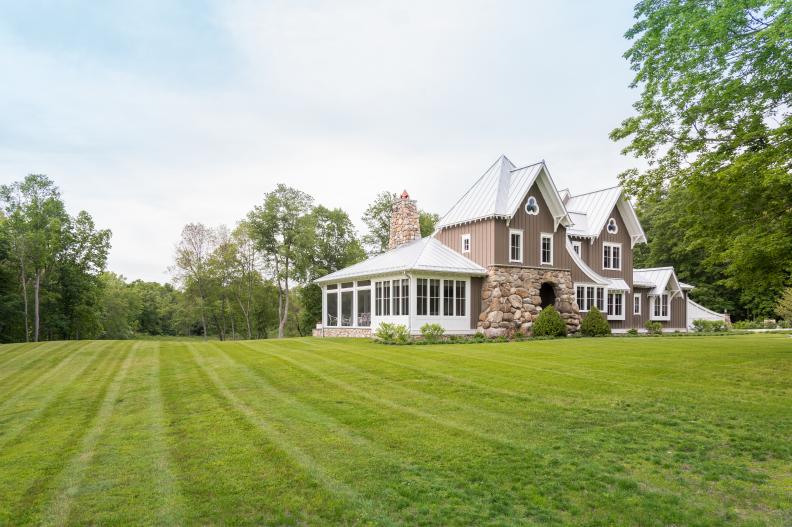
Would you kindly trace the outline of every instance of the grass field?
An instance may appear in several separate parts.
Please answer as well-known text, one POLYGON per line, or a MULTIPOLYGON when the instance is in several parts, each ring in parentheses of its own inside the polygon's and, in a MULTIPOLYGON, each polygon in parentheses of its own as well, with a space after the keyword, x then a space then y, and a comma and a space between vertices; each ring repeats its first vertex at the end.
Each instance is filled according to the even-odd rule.
POLYGON ((725 337, 577 339, 498 344, 390 347, 354 340, 295 340, 224 343, 133 341, 63 342, 0 346, 0 524, 87 525, 157 524, 162 525, 361 524, 392 525, 788 525, 792 524, 792 338, 781 334, 725 337))

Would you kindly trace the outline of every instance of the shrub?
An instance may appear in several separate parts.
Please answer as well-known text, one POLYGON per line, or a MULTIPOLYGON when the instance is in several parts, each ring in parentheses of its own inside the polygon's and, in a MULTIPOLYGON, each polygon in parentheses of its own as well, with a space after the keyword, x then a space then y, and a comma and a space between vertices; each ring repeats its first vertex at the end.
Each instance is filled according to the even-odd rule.
POLYGON ((537 318, 534 322, 532 328, 534 336, 541 336, 566 337, 566 325, 559 313, 555 310, 553 306, 548 306, 542 310, 537 318))
POLYGON ((444 328, 439 324, 434 324, 426 323, 419 329, 424 339, 428 342, 437 342, 443 338, 444 332, 444 328))
POLYGON ((778 328, 787 329, 791 327, 792 325, 790 322, 791 321, 784 320, 780 320, 778 323, 778 328))
POLYGON ((734 329, 761 329, 765 326, 759 321, 744 320, 742 321, 738 321, 733 323, 732 325, 734 329))
POLYGON ((592 306, 590 310, 583 319, 581 323, 581 331, 584 336, 594 337, 597 336, 606 336, 611 335, 611 328, 602 312, 598 310, 595 306, 592 306))
POLYGON ((762 328, 765 329, 775 329, 777 328, 777 324, 776 320, 772 319, 767 319, 762 322, 762 328))
POLYGON ((654 335, 658 335, 662 334, 662 323, 655 321, 648 321, 645 323, 645 327, 648 333, 654 335))
POLYGON ((377 328, 375 332, 375 337, 379 340, 387 344, 404 344, 409 342, 409 332, 405 326, 382 322, 377 328))
POLYGON ((636 328, 632 328, 627 331, 628 336, 629 335, 634 336, 638 335, 638 331, 636 328))
POLYGON ((727 329, 724 321, 720 320, 694 320, 692 325, 695 332, 704 333, 724 332, 727 329))
POLYGON ((479 331, 475 333, 473 337, 473 341, 480 343, 485 342, 487 339, 486 335, 483 332, 479 331))

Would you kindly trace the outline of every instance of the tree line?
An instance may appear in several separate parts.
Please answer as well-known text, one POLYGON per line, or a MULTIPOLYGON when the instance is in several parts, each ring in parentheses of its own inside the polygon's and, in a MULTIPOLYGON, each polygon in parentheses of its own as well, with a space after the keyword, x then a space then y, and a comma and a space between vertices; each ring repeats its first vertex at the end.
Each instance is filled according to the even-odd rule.
MULTIPOLYGON (((381 191, 362 215, 367 232, 360 237, 346 211, 317 204, 309 194, 280 184, 232 228, 192 223, 185 225, 176 244, 170 271, 172 283, 130 281, 106 268, 112 232, 96 227, 89 213, 82 211, 73 217, 68 214, 57 185, 45 175, 31 175, 0 190, 0 343, 68 339, 123 339, 144 336, 196 336, 224 339, 250 339, 307 335, 321 318, 321 290, 312 280, 388 249, 391 205, 397 194, 381 191)), ((423 210, 420 217, 423 236, 431 235, 438 217, 423 210)))

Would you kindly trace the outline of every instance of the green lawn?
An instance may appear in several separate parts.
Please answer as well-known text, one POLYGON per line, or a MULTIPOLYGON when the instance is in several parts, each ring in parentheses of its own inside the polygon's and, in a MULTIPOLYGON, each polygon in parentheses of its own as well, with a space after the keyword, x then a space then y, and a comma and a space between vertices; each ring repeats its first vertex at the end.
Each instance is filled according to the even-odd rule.
POLYGON ((792 525, 792 338, 784 334, 722 337, 576 339, 497 344, 391 347, 353 340, 290 340, 241 343, 156 341, 52 343, 0 346, 0 524, 318 525, 339 524, 406 525, 792 525))

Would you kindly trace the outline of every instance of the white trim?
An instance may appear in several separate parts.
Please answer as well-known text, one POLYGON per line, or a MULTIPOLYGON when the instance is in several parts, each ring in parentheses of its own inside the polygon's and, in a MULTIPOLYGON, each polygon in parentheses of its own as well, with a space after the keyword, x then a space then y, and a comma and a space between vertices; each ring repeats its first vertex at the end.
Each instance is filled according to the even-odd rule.
POLYGON ((523 230, 519 229, 509 229, 508 248, 508 255, 510 263, 523 263, 524 257, 524 234, 523 230), (519 259, 512 259, 512 235, 516 235, 515 234, 519 235, 520 244, 519 253, 519 259))
POLYGON ((670 321, 671 317, 671 304, 672 296, 667 291, 659 295, 653 294, 649 296, 650 309, 649 314, 649 319, 653 321, 670 321), (658 298, 663 297, 661 296, 665 296, 668 298, 667 305, 667 312, 666 316, 662 315, 662 306, 661 309, 661 313, 659 316, 655 316, 655 307, 658 298))
POLYGON ((601 261, 603 270, 621 271, 622 267, 623 255, 622 244, 617 242, 603 242, 602 247, 602 259, 601 261), (613 267, 613 247, 618 247, 619 251, 619 267, 613 267), (605 251, 606 247, 611 247, 610 255, 610 259, 611 267, 605 267, 605 251))
POLYGON ((554 237, 552 233, 544 233, 544 232, 540 234, 540 243, 539 252, 540 260, 539 258, 540 265, 548 265, 552 266, 554 258, 554 237), (543 261, 543 242, 546 238, 550 240, 550 261, 548 262, 543 261))
POLYGON ((574 251, 580 256, 582 257, 582 242, 579 240, 574 240, 570 242, 574 251), (576 247, 578 249, 575 251, 576 247))
POLYGON ((574 296, 576 304, 578 299, 577 292, 578 287, 584 288, 584 305, 578 304, 579 312, 584 313, 589 311, 587 304, 589 299, 588 294, 588 288, 593 288, 591 300, 591 304, 599 309, 603 314, 607 315, 607 298, 608 288, 600 284, 581 282, 573 283, 574 291, 574 296), (597 289, 601 289, 603 301, 602 306, 597 306, 597 289))
POLYGON ((634 293, 633 296, 633 307, 632 312, 634 316, 636 315, 640 316, 642 312, 642 300, 641 293, 634 293), (635 307, 636 309, 636 304, 635 300, 637 299, 638 300, 637 307, 638 309, 636 313, 635 307))
POLYGON ((626 309, 625 300, 625 293, 622 291, 608 290, 605 295, 606 311, 607 320, 616 320, 621 321, 625 320, 625 313, 626 309), (613 305, 615 309, 616 304, 615 300, 616 296, 621 297, 621 314, 612 314, 608 313, 610 310, 610 306, 609 297, 613 295, 614 301, 613 305))
POLYGON ((469 254, 471 251, 471 233, 461 234, 461 253, 464 254, 469 254), (467 242, 467 250, 465 247, 465 242, 467 242))

